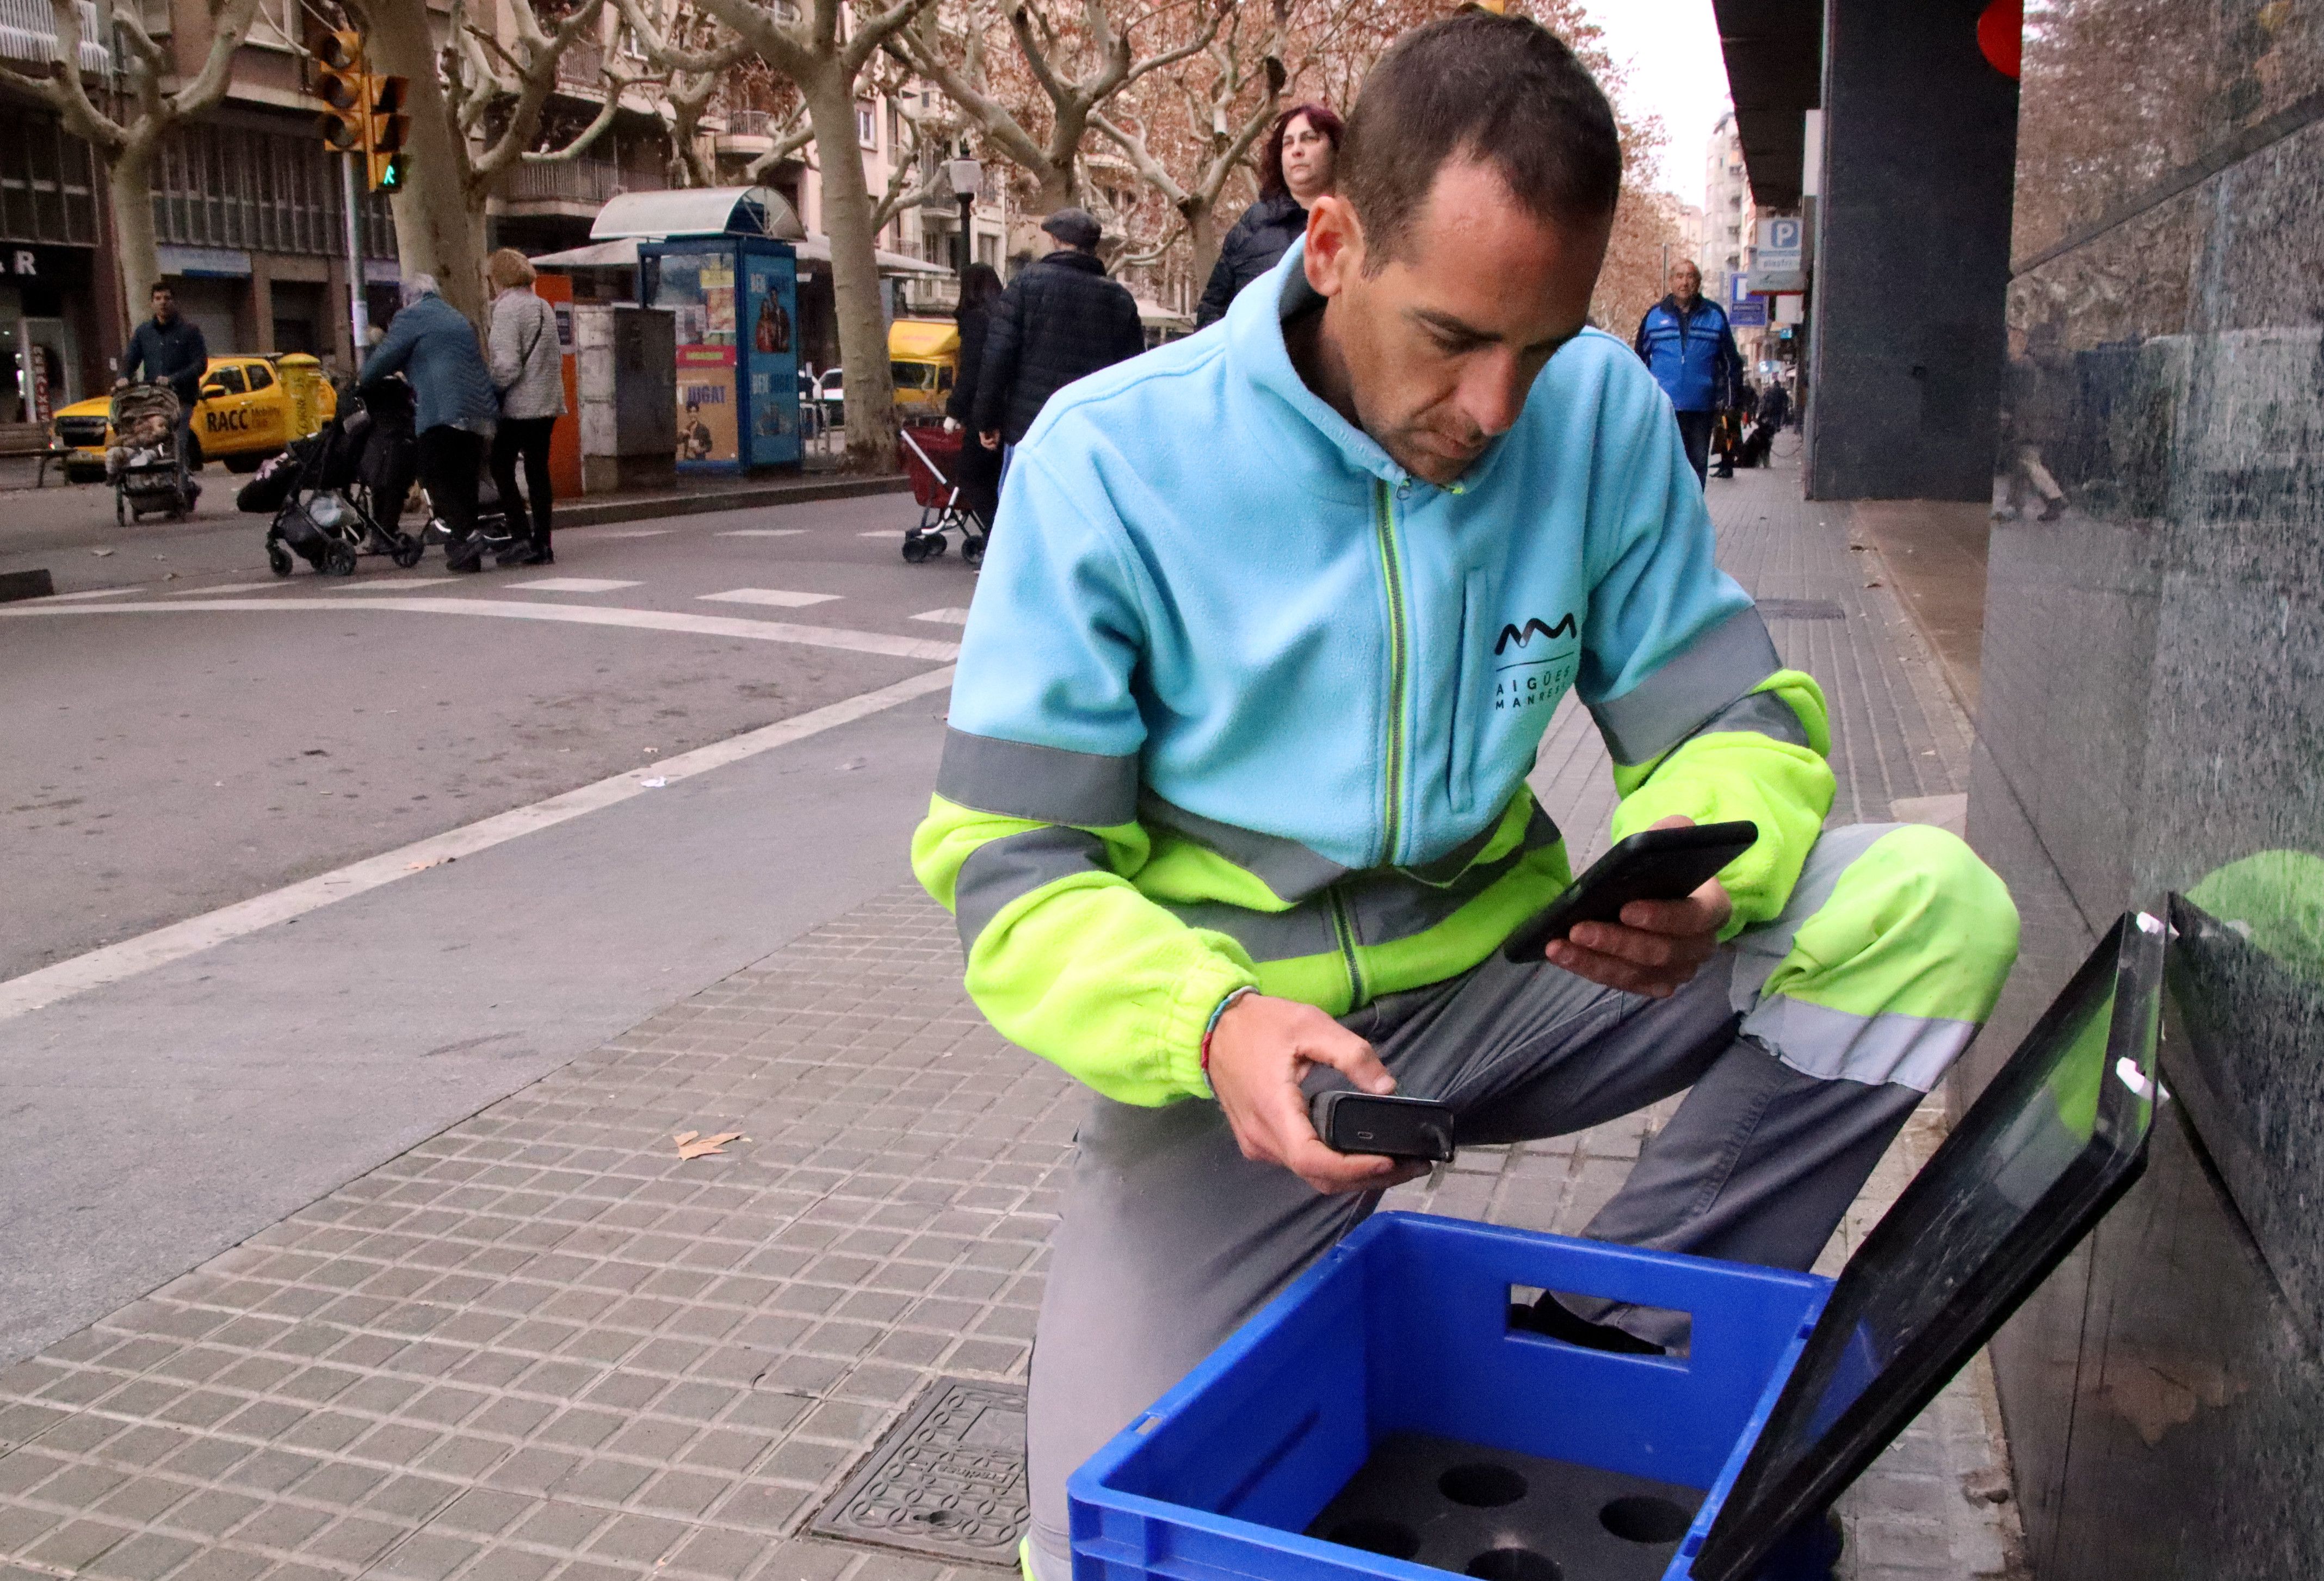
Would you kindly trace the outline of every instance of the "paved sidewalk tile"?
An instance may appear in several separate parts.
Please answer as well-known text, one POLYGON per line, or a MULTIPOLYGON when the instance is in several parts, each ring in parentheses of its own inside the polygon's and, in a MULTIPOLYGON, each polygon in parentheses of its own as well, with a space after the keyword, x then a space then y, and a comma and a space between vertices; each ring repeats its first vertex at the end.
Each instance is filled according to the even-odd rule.
MULTIPOLYGON (((964 999, 951 920, 916 890, 900 889, 830 923, 0 1375, 0 1581, 62 1576, 521 1581, 663 1576, 713 1581, 931 1581, 1004 1574, 803 1533, 816 1512, 936 1377, 1023 1382, 1056 1192, 1081 1098, 1059 1071, 1003 1043, 964 999), (680 1160, 676 1135, 739 1133, 723 1154, 680 1160)), ((1884 816, 1887 799, 1946 795, 1959 786, 1961 728, 1923 684, 1892 604, 1856 585, 1840 519, 1784 502, 1794 478, 1753 474, 1714 498, 1735 571, 1765 596, 1838 602, 1848 619, 1778 624, 1786 655, 1815 664, 1833 694, 1845 815, 1884 816)), ((1947 1392, 1844 1503, 1847 1581, 2010 1574, 2015 1538, 2009 1507, 1979 1500, 2003 1466, 1988 1377, 1979 1369, 1947 1392)), ((1469 1154, 1434 1188, 1406 1187, 1396 1202, 1543 1229, 1577 1230, 1616 1188, 1670 1104, 1568 1138, 1469 1154)), ((1540 772, 1583 859, 1600 845, 1610 797, 1586 713, 1556 719, 1540 772)), ((1836 1266, 1933 1145, 1943 1122, 1930 1106, 1882 1162, 1825 1261, 1836 1266)))

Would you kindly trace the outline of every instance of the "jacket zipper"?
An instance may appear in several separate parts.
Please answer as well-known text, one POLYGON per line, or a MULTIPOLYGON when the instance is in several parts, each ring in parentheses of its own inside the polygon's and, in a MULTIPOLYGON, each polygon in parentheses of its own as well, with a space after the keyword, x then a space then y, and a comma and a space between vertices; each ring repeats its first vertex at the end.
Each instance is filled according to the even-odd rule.
POLYGON ((1386 748, 1386 790, 1382 863, 1390 866, 1397 860, 1401 841, 1401 794, 1406 751, 1406 711, 1408 663, 1404 582, 1392 500, 1384 480, 1378 486, 1377 529, 1389 608, 1389 708, 1386 748))

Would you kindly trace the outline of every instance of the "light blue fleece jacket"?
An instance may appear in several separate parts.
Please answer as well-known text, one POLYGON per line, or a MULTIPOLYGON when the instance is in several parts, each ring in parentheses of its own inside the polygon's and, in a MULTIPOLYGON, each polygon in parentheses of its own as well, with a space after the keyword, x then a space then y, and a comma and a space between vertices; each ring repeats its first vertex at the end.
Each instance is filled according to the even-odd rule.
POLYGON ((1135 761, 1140 791, 1217 823, 1294 841, 1344 869, 1426 866, 1476 839, 1517 793, 1558 700, 1577 689, 1623 764, 1655 758, 1780 667, 1749 597, 1714 565, 1712 529, 1665 398, 1628 345, 1593 330, 1562 347, 1538 376, 1518 421, 1449 490, 1414 478, 1305 387, 1287 357, 1280 320, 1314 297, 1302 273, 1303 243, 1206 331, 1068 385, 1053 397, 1016 452, 964 640, 949 720, 955 733, 1135 761))

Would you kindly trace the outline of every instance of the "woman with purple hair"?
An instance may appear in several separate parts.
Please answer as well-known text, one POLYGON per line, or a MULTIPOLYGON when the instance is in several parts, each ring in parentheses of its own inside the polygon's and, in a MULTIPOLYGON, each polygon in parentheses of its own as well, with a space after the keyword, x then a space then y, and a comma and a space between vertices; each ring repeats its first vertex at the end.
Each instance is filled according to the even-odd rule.
POLYGON ((1221 318, 1240 290, 1271 269, 1306 228, 1308 205, 1333 189, 1336 157, 1344 129, 1341 116, 1321 103, 1301 103, 1278 116, 1266 143, 1260 163, 1260 196, 1227 234, 1194 317, 1198 329, 1221 318))

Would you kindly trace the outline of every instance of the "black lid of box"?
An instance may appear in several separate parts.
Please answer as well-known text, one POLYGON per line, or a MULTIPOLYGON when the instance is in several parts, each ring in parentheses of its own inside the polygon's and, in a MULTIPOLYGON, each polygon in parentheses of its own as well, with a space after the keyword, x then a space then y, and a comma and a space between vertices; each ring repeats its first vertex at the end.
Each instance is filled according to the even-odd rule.
POLYGON ((1768 1421, 1690 1569, 1694 1581, 1744 1581, 1800 1523, 1818 1516, 1891 1443, 2093 1227, 2143 1171, 2152 1116, 2165 924, 2152 916, 2124 915, 1847 1264, 1768 1421))

